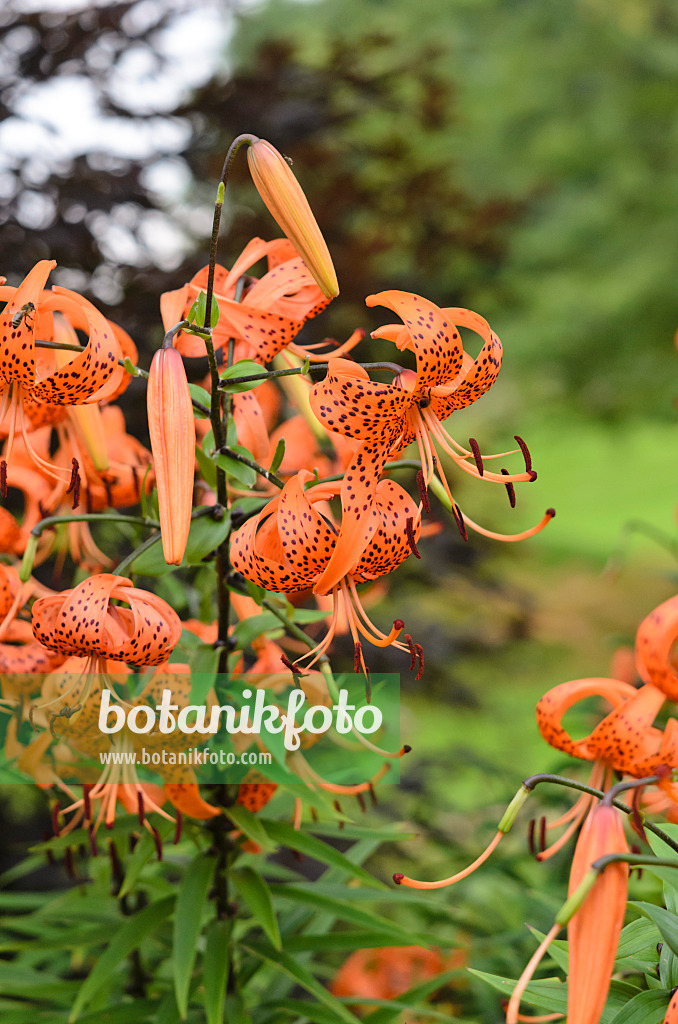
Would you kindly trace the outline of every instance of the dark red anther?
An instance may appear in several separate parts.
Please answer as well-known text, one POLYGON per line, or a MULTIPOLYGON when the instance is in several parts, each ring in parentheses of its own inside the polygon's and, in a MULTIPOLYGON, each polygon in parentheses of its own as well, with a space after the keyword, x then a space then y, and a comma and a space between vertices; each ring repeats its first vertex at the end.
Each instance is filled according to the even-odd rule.
POLYGON ((536 856, 535 839, 535 835, 536 821, 533 817, 529 822, 528 829, 528 845, 529 851, 532 856, 536 856))
POLYGON ((90 489, 87 487, 85 490, 85 504, 86 512, 90 515, 93 511, 93 506, 91 494, 90 489))
POLYGON ((98 848, 96 840, 96 837, 93 826, 90 826, 88 832, 88 836, 90 848, 91 852, 94 857, 98 856, 98 848))
MULTIPOLYGON (((512 482, 509 482, 504 485, 506 489, 511 507, 515 508, 516 503, 516 499, 515 490, 512 482)), ((509 471, 502 467, 501 471, 502 475, 509 476, 509 471)))
POLYGON ((405 633, 405 638, 408 644, 410 652, 410 662, 409 669, 410 671, 414 670, 416 664, 417 656, 416 647, 410 635, 405 633))
POLYGON ((5 458, 0 461, 0 494, 4 500, 7 496, 7 464, 5 458))
POLYGON ((53 805, 51 814, 52 822, 52 826, 53 832, 55 836, 60 836, 60 829, 58 820, 59 816, 60 808, 60 802, 58 801, 53 805))
POLYGON ((535 480, 539 477, 536 471, 532 470, 530 470, 528 474, 529 476, 529 481, 532 482, 537 481, 535 480))
POLYGON ((553 518, 556 516, 556 512, 554 508, 549 508, 545 511, 545 515, 550 517, 548 518, 553 518))
POLYGON ((368 784, 368 789, 370 796, 372 806, 377 806, 378 801, 376 792, 373 785, 370 781, 368 784))
POLYGON ((546 849, 546 817, 542 816, 540 819, 539 828, 539 847, 542 854, 546 849))
POLYGON ((72 462, 71 475, 69 485, 66 491, 67 494, 73 491, 76 485, 76 481, 79 476, 79 464, 77 458, 73 457, 72 462))
MULTIPOLYGON (((338 814, 343 815, 343 812, 340 804, 338 800, 333 800, 333 806, 335 810, 336 810, 338 814)), ((341 819, 338 824, 339 829, 343 829, 346 823, 341 819)))
POLYGON ((70 878, 75 879, 76 875, 72 850, 69 846, 64 853, 64 867, 67 874, 70 878))
POLYGON ((38 509, 40 514, 42 518, 47 518, 50 513, 47 507, 43 503, 41 499, 38 499, 38 509))
POLYGON ((360 807, 362 813, 365 813, 366 807, 365 801, 363 796, 360 792, 356 794, 356 798, 360 807))
POLYGON ((411 550, 415 557, 420 560, 421 556, 417 549, 413 526, 413 517, 406 517, 406 529, 407 539, 411 550))
POLYGON ((116 881, 121 881, 124 875, 122 866, 115 843, 112 839, 109 839, 109 843, 108 845, 111 864, 112 876, 116 881))
POLYGON ((295 663, 291 662, 284 654, 281 657, 281 661, 283 665, 295 674, 298 674, 299 670, 295 663))
POLYGON ((426 513, 430 513, 430 504, 428 496, 428 490, 425 481, 423 472, 421 469, 416 472, 416 480, 423 509, 426 513))
POLYGON ((415 676, 415 681, 418 681, 422 678, 424 670, 424 658, 423 649, 421 645, 417 643, 414 644, 418 661, 418 670, 415 676))
POLYGON ((315 823, 319 822, 318 821, 318 815, 316 810, 314 806, 310 806, 309 810, 311 819, 315 823))
POLYGON ((404 627, 404 621, 400 619, 396 619, 393 623, 394 628, 398 630, 402 630, 404 627))
POLYGON ((525 469, 528 473, 532 471, 532 459, 527 445, 523 439, 519 435, 514 435, 514 440, 518 443, 524 459, 525 465, 525 469))
POLYGON ((181 838, 183 827, 183 817, 181 812, 177 808, 176 813, 176 821, 174 839, 173 841, 174 845, 178 844, 181 838))
POLYGON ((473 454, 478 472, 481 477, 484 475, 484 466, 482 457, 478 443, 475 438, 469 438, 469 445, 473 454))
POLYGON ((81 479, 79 473, 78 473, 75 478, 73 490, 73 494, 72 511, 79 507, 80 499, 81 479))
POLYGON ((86 822, 90 822, 92 819, 90 792, 92 785, 90 784, 83 784, 83 803, 85 818, 86 822))
POLYGON ((468 534, 462 513, 458 506, 453 502, 452 510, 458 530, 464 541, 468 541, 468 534))
POLYGON ((140 787, 137 791, 138 817, 140 825, 144 826, 145 819, 144 796, 143 792, 140 787))
POLYGON ((107 478, 102 478, 102 480, 106 494, 109 507, 113 505, 112 484, 107 478))
POLYGON ((130 853, 133 853, 139 841, 140 837, 137 833, 130 833, 128 839, 129 849, 130 853))
POLYGON ((140 494, 140 483, 137 468, 134 464, 131 467, 131 472, 134 486, 135 494, 138 495, 140 494))
POLYGON ((399 886, 402 882, 403 878, 405 877, 403 873, 394 873, 392 877, 393 877, 393 881, 399 886))
POLYGON ((161 861, 163 857, 163 849, 161 836, 156 827, 152 826, 151 831, 153 839, 155 844, 157 857, 158 861, 161 861))
POLYGON ((360 641, 355 641, 354 648, 354 672, 359 673, 362 667, 361 663, 362 661, 362 647, 360 641))
POLYGON ((412 748, 409 744, 404 744, 402 748, 402 752, 403 754, 407 754, 411 752, 412 748))

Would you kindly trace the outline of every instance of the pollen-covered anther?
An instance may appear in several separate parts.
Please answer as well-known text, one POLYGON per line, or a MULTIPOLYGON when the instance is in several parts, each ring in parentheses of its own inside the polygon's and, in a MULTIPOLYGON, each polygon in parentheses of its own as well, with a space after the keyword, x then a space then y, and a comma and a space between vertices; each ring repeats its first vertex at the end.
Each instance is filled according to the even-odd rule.
POLYGON ((408 643, 410 654, 410 661, 409 670, 413 671, 415 667, 417 659, 417 655, 416 646, 410 634, 405 634, 405 639, 408 643))
POLYGON ((145 822, 144 797, 142 790, 138 788, 137 792, 138 812, 138 816, 139 824, 143 826, 145 822))
POLYGON ((478 443, 475 438, 469 438, 469 445, 473 454, 478 472, 481 477, 484 475, 484 466, 482 457, 478 443))
POLYGON ((285 667, 289 669, 293 674, 297 675, 302 674, 300 668, 297 663, 290 661, 283 653, 281 656, 281 661, 285 667))
POLYGON ((416 480, 423 509, 427 514, 430 513, 430 502, 428 496, 428 491, 423 472, 421 469, 416 472, 416 480))
POLYGON ((463 515, 459 507, 453 503, 452 510, 458 530, 464 541, 468 541, 468 534, 463 515))
POLYGON ((418 668, 417 673, 415 676, 415 681, 418 681, 422 678, 424 670, 424 656, 423 649, 421 645, 415 642, 415 647, 418 664, 418 668))
POLYGON ((76 509, 79 505, 80 499, 81 479, 79 471, 79 464, 77 458, 73 457, 72 460, 71 475, 68 487, 67 486, 66 494, 73 492, 73 497, 72 510, 76 509))
POLYGON ((1 459, 0 462, 0 494, 4 500, 7 496, 7 463, 5 459, 1 459))
POLYGON ((95 831, 93 825, 88 829, 88 838, 91 852, 94 857, 98 857, 98 844, 97 846, 95 831))
POLYGON ((413 517, 406 517, 406 532, 408 543, 412 552, 416 558, 420 559, 421 556, 417 548, 413 525, 413 517))
POLYGON ((85 819, 86 822, 92 822, 92 817, 91 803, 90 796, 91 784, 83 784, 83 804, 85 819))
POLYGON ((525 469, 528 473, 532 471, 532 459, 527 445, 523 439, 519 435, 514 435, 514 439, 520 447, 525 463, 525 469))
MULTIPOLYGON (((515 489, 512 482, 505 483, 505 485, 511 507, 515 509, 516 501, 515 489)), ((509 476, 509 471, 502 467, 501 471, 502 475, 509 476)))
POLYGON ((157 828, 153 826, 151 830, 152 837, 154 841, 156 849, 156 853, 158 861, 161 861, 163 857, 163 848, 162 839, 159 832, 157 828))
POLYGON ((362 655, 362 646, 360 641, 355 641, 354 646, 354 672, 358 674, 361 670, 363 660, 362 655))
POLYGON ((52 808, 51 817, 53 833, 55 837, 59 836, 61 831, 59 823, 60 806, 60 802, 56 801, 52 808))
POLYGON ((178 809, 176 809, 176 817, 175 832, 173 842, 174 846, 178 844, 181 838, 183 829, 183 817, 182 812, 178 809))

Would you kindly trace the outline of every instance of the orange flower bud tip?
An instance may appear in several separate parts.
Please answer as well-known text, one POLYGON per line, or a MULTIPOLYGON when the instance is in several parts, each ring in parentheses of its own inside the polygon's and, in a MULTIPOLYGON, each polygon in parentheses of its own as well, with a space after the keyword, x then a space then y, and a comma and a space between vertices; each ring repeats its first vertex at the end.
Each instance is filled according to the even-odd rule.
POLYGON ((306 266, 327 298, 334 298, 340 293, 335 271, 326 244, 303 191, 284 157, 268 142, 258 139, 248 146, 247 155, 251 176, 259 194, 274 218, 298 251, 306 266))

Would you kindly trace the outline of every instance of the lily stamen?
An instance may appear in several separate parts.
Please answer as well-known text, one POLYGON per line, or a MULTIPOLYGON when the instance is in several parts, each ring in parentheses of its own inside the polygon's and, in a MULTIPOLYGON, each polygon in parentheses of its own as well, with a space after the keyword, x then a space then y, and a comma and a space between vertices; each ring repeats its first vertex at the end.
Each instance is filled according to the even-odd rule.
POLYGON ((392 880, 397 884, 416 889, 438 889, 454 884, 472 873, 488 859, 505 834, 503 831, 498 831, 486 848, 474 862, 461 871, 448 878, 432 882, 420 881, 409 877, 401 873, 395 873, 392 880))
POLYGON ((474 438, 469 438, 469 445, 472 451, 480 477, 484 475, 484 467, 483 460, 477 440, 474 438))
POLYGON ((417 559, 421 559, 421 555, 418 551, 414 535, 413 524, 413 517, 407 517, 406 522, 406 532, 409 545, 412 552, 417 559))

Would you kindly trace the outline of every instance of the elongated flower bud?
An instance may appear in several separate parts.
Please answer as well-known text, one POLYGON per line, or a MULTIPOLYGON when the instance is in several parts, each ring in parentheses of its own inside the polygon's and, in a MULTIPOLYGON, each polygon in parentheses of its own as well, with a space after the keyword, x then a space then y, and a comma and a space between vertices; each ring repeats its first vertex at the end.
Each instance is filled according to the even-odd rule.
POLYGON ((268 142, 258 139, 247 148, 248 162, 253 181, 261 197, 274 218, 298 251, 309 271, 327 298, 339 295, 337 278, 327 246, 302 189, 283 156, 268 142))
POLYGON ((180 564, 184 554, 191 522, 196 434, 190 393, 182 359, 178 351, 171 344, 156 351, 152 361, 148 380, 147 403, 150 438, 156 476, 163 551, 167 564, 180 564))
MULTIPOLYGON (((584 903, 568 924, 569 960, 567 1024, 598 1024, 607 997, 626 906, 628 877, 628 863, 609 863, 596 880, 584 903)), ((624 834, 622 815, 612 804, 603 802, 593 809, 582 828, 573 857, 568 893, 572 895, 597 859, 608 854, 629 852, 624 834)))

